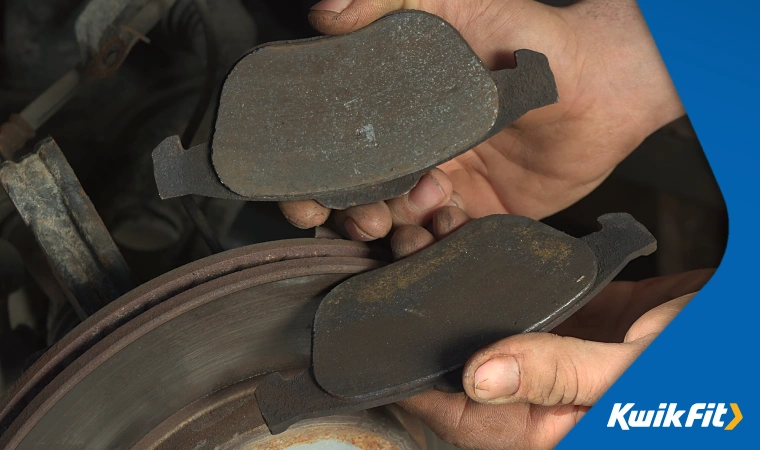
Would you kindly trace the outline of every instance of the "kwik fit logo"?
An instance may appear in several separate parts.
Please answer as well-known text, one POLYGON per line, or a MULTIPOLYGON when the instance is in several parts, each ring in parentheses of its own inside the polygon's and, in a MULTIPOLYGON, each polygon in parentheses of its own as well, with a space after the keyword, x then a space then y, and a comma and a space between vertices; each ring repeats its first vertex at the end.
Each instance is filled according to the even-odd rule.
POLYGON ((611 428, 619 427, 623 430, 628 430, 632 428, 677 428, 708 427, 721 428, 727 430, 733 430, 741 421, 743 417, 737 403, 729 403, 730 409, 726 407, 726 403, 695 403, 684 409, 679 409, 678 403, 660 403, 657 410, 634 410, 635 403, 614 403, 607 426, 611 428))

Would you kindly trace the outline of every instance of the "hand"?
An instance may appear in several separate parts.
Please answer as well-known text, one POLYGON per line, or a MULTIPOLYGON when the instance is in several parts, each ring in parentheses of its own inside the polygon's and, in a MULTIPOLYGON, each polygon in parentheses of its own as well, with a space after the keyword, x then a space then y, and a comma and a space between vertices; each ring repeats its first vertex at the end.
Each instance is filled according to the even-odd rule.
MULTIPOLYGON (((585 306, 550 333, 532 333, 513 336, 491 345, 473 355, 465 366, 463 380, 466 394, 451 394, 431 391, 401 402, 401 406, 420 418, 443 439, 464 448, 489 450, 494 449, 553 448, 678 313, 711 276, 712 270, 701 270, 637 282, 616 282, 609 285, 585 306)), ((403 226, 392 236, 391 245, 396 257, 405 257, 448 235, 470 220, 463 210, 446 206, 432 217, 432 233, 420 226, 403 226)))
MULTIPOLYGON (((316 5, 310 15, 311 24, 326 34, 342 34, 361 28, 389 12, 400 9, 420 9, 440 16, 457 28, 490 69, 502 69, 511 65, 514 51, 523 47, 547 54, 558 85, 560 100, 558 104, 532 111, 493 138, 431 172, 407 195, 387 201, 333 212, 332 221, 337 229, 352 239, 367 241, 386 236, 393 229, 405 225, 426 225, 437 208, 454 203, 474 218, 497 213, 513 213, 539 219, 565 208, 589 193, 609 175, 615 166, 655 130, 685 113, 650 34, 634 0, 584 0, 570 7, 555 8, 530 0, 326 0, 316 5)), ((285 216, 296 226, 309 228, 325 223, 331 211, 311 200, 280 204, 285 216)))

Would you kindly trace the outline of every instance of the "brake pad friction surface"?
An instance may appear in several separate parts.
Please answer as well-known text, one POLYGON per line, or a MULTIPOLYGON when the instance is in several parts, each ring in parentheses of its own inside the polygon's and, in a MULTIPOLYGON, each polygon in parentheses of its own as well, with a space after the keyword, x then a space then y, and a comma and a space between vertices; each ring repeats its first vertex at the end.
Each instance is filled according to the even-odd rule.
POLYGON ((447 238, 415 255, 386 267, 351 278, 331 291, 322 302, 315 317, 313 344, 313 366, 315 379, 326 392, 341 398, 355 398, 421 384, 459 367, 479 348, 506 336, 539 329, 583 296, 594 284, 597 272, 595 255, 586 243, 534 220, 514 215, 495 215, 471 222, 447 238))
POLYGON ((239 61, 230 72, 222 90, 211 146, 213 166, 222 183, 233 192, 254 199, 316 198, 363 186, 372 186, 406 176, 405 182, 385 197, 402 194, 414 185, 416 178, 409 176, 449 159, 479 143, 494 125, 499 114, 499 93, 491 73, 453 27, 433 14, 407 11, 388 15, 361 30, 347 35, 296 42, 270 44, 255 49, 239 61))

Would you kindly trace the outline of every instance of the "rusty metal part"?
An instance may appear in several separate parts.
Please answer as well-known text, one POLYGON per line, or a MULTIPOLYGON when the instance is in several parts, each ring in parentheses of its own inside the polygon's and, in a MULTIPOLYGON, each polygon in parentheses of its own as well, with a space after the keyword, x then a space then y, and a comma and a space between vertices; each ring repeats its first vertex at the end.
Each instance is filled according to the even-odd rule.
MULTIPOLYGON (((359 400, 349 400, 330 395, 321 388, 313 377, 311 370, 306 370, 290 378, 285 378, 279 373, 272 374, 262 380, 255 394, 261 414, 270 432, 275 435, 285 432, 293 425, 305 420, 340 414, 345 414, 386 405, 432 389, 428 385, 413 387, 403 391, 393 392, 387 395, 377 395, 370 398, 359 400)), ((346 378, 352 377, 348 374, 346 378)), ((361 354, 356 357, 361 358, 361 354)))
MULTIPOLYGON (((193 379, 193 387, 176 392, 173 387, 167 391, 167 406, 156 407, 156 414, 167 414, 181 402, 202 397, 198 389, 214 390, 265 370, 239 354, 233 357, 232 353, 254 351, 252 341, 245 339, 246 334, 263 332, 259 342, 267 348, 256 357, 269 358, 273 365, 278 358, 303 360, 302 368, 308 363, 310 325, 316 305, 297 294, 308 286, 315 287, 320 283, 343 278, 355 272, 377 267, 382 263, 368 257, 385 257, 364 245, 345 241, 314 239, 296 239, 287 241, 255 245, 218 254, 176 270, 142 286, 104 308, 70 333, 35 363, 14 386, 4 402, 0 415, 3 428, 10 426, 0 440, 0 448, 14 448, 20 441, 26 444, 43 441, 21 439, 29 429, 43 430, 31 425, 44 418, 56 422, 58 408, 67 408, 67 399, 79 398, 79 393, 63 394, 72 389, 90 390, 79 385, 79 380, 92 380, 91 373, 103 373, 100 364, 115 364, 110 357, 115 354, 120 358, 131 353, 150 351, 149 355, 159 355, 155 349, 159 342, 184 348, 191 345, 187 340, 177 342, 177 326, 188 326, 184 335, 197 344, 195 352, 173 356, 153 356, 154 361, 144 353, 132 356, 141 369, 120 369, 115 375, 121 380, 111 386, 114 392, 87 404, 76 403, 90 412, 95 404, 106 408, 119 398, 130 399, 129 389, 157 389, 155 382, 163 377, 145 378, 151 373, 168 375, 178 367, 190 369, 193 363, 208 364, 204 369, 186 376, 193 379), (260 297, 247 293, 247 289, 263 283, 283 285, 261 310, 254 306, 260 297), (282 355, 273 354, 280 344, 287 346, 289 332, 298 334, 296 345, 282 355), (215 375, 217 382, 199 383, 199 377, 215 375), (217 365, 211 363, 227 356, 233 360, 217 365), (214 322, 225 330, 212 331, 214 322), (232 314, 221 303, 237 309, 232 314), (145 373, 134 379, 130 374, 145 373), (148 330, 160 326, 164 331, 148 330), (286 317, 278 321, 280 312, 286 317), (305 319, 303 326, 295 324, 305 319), (199 320, 205 324, 198 329, 199 320), (291 303, 291 296, 299 297, 291 303), (128 344, 134 338, 138 343, 128 344)), ((155 426, 167 418, 162 416, 146 421, 145 411, 129 407, 128 412, 141 415, 138 422, 155 426)), ((80 431, 84 433, 115 433, 115 425, 111 424, 99 431, 80 431)), ((84 419, 78 426, 86 426, 86 418, 96 412, 63 416, 84 419)), ((130 432, 136 432, 133 418, 120 425, 130 432)), ((130 438, 139 439, 151 429, 144 428, 130 438)), ((174 355, 176 347, 167 353, 174 355)))
POLYGON ((86 67, 87 74, 95 78, 106 78, 115 74, 118 69, 126 58, 129 48, 127 43, 120 37, 116 37, 105 44, 101 50, 90 58, 86 67))
POLYGON ((55 141, 49 138, 40 142, 35 152, 17 163, 7 161, 0 168, 0 181, 26 224, 30 227, 45 254, 58 281, 64 289, 68 299, 83 319, 135 287, 131 272, 95 209, 55 141))
POLYGON ((256 393, 263 416, 273 434, 280 432, 298 420, 363 409, 389 403, 435 387, 447 391, 462 390, 460 377, 445 376, 460 369, 473 352, 489 343, 518 333, 551 330, 596 295, 631 259, 652 253, 656 248, 656 239, 628 214, 609 214, 598 218, 602 229, 581 239, 573 238, 536 221, 513 215, 496 215, 471 222, 440 242, 404 260, 344 282, 326 295, 315 316, 311 369, 289 380, 274 374, 264 380, 256 393))
POLYGON ((490 72, 453 27, 435 15, 417 11, 405 11, 389 14, 369 26, 348 35, 269 44, 256 48, 239 60, 228 75, 220 97, 211 144, 184 151, 176 139, 165 140, 154 152, 155 175, 162 199, 191 193, 214 197, 259 200, 284 200, 315 199, 326 206, 339 209, 394 197, 409 191, 426 170, 455 157, 493 135, 530 110, 554 103, 558 100, 554 78, 545 55, 528 50, 516 51, 516 68, 495 72, 490 72))
POLYGON ((217 279, 178 295, 132 320, 101 341, 70 365, 36 397, 20 417, 19 427, 12 425, 8 432, 13 438, 8 441, 7 448, 30 449, 50 448, 52 442, 57 449, 78 449, 84 447, 122 449, 130 448, 148 432, 186 405, 219 389, 250 377, 282 368, 291 369, 308 365, 310 327, 315 309, 324 292, 351 274, 376 267, 374 261, 337 259, 317 264, 302 260, 281 262, 253 268, 217 279))
POLYGON ((326 449, 335 448, 329 444, 342 444, 345 448, 370 450, 383 449, 417 450, 426 448, 427 440, 419 423, 409 419, 396 407, 385 408, 302 422, 285 433, 273 438, 261 418, 254 392, 262 377, 254 377, 214 393, 182 409, 146 435, 134 446, 132 450, 213 449, 277 450, 309 445, 318 445, 326 449))
POLYGON ((378 409, 326 418, 320 420, 306 421, 300 423, 287 432, 276 436, 269 435, 268 431, 264 431, 261 436, 248 440, 243 448, 247 450, 302 450, 307 449, 322 450, 334 449, 349 450, 420 450, 427 447, 426 442, 420 443, 415 441, 408 431, 392 416, 378 409))
POLYGON ((18 114, 12 114, 7 122, 0 125, 0 157, 4 160, 8 160, 12 159, 15 152, 24 146, 26 142, 34 136, 34 129, 18 114))
POLYGON ((75 32, 80 49, 82 63, 87 74, 96 78, 106 78, 114 74, 124 61, 132 47, 140 40, 148 40, 145 36, 161 19, 177 0, 93 0, 88 3, 78 17, 75 26, 75 32))
POLYGON ((106 78, 114 74, 124 61, 134 45, 141 40, 147 40, 145 36, 161 19, 176 0, 97 0, 88 2, 84 9, 77 19, 75 30, 82 57, 80 64, 67 72, 51 85, 20 112, 17 117, 14 113, 8 122, 0 126, 0 157, 6 160, 12 160, 17 152, 22 149, 40 127, 55 114, 73 97, 80 86, 92 78, 106 78))
POLYGON ((140 286, 103 308, 54 345, 26 371, 2 399, 0 413, 0 433, 4 433, 25 407, 55 378, 72 362, 112 332, 144 312, 182 292, 186 291, 197 285, 243 270, 273 262, 308 258, 316 263, 322 258, 336 257, 387 260, 387 256, 359 243, 341 240, 307 239, 294 239, 286 241, 264 243, 228 251, 194 262, 163 275, 140 286))

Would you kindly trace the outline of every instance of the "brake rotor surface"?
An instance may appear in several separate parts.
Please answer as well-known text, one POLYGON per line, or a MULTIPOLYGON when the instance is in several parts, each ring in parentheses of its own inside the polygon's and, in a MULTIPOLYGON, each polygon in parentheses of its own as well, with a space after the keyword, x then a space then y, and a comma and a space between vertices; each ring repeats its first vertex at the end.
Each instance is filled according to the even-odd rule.
MULTIPOLYGON (((323 295, 338 283, 355 274, 382 266, 381 257, 364 245, 345 241, 317 239, 300 239, 256 245, 230 251, 185 266, 141 286, 92 316, 54 346, 27 371, 6 396, 0 419, 6 429, 0 441, 1 448, 35 449, 132 448, 140 441, 141 448, 155 448, 143 439, 154 429, 187 407, 217 391, 222 392, 240 382, 268 372, 304 368, 309 364, 311 329, 314 312, 323 295)), ((264 424, 259 415, 249 413, 244 420, 248 430, 264 424)), ((195 443, 197 450, 216 447, 208 440, 195 443)))

